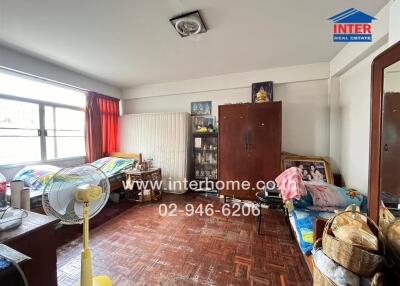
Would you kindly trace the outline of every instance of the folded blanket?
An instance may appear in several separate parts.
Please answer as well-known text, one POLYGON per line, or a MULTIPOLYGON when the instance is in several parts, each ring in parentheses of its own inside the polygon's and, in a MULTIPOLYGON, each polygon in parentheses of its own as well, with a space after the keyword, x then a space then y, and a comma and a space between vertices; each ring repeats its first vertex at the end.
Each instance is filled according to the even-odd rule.
POLYGON ((312 198, 314 207, 321 207, 317 210, 332 211, 328 208, 332 207, 343 208, 353 204, 360 207, 364 199, 364 195, 352 189, 347 189, 336 186, 331 184, 324 183, 308 182, 304 183, 306 191, 310 193, 312 198), (322 208, 326 207, 326 209, 322 208))
POLYGON ((55 166, 49 165, 33 165, 29 166, 26 166, 15 175, 13 180, 19 180, 24 181, 24 184, 29 187, 33 190, 38 191, 38 190, 42 191, 47 183, 54 174, 58 172, 61 168, 55 166))
POLYGON ((306 194, 305 188, 302 179, 302 175, 300 171, 297 167, 291 167, 279 175, 275 180, 277 184, 278 189, 281 191, 283 200, 286 201, 294 198, 299 199, 306 194))
POLYGON ((95 166, 95 167, 100 169, 109 177, 118 173, 125 169, 132 168, 134 167, 137 161, 138 160, 132 159, 125 159, 113 157, 105 157, 91 163, 91 165, 95 166))

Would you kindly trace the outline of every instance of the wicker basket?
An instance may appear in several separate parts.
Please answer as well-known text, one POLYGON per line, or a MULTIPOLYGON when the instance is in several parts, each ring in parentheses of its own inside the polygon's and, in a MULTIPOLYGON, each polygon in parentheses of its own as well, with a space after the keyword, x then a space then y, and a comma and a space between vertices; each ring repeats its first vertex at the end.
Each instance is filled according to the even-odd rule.
MULTIPOLYGON (((313 286, 337 286, 337 284, 333 282, 330 278, 321 273, 319 269, 315 265, 313 260, 313 286)), ((372 280, 371 285, 372 286, 377 286, 381 285, 382 277, 382 272, 381 274, 380 272, 375 274, 372 280)), ((318 239, 314 244, 314 249, 320 247, 322 239, 318 239)))
MULTIPOLYGON (((340 240, 328 233, 328 232, 336 216, 348 212, 353 212, 351 211, 346 211, 338 214, 329 219, 325 226, 322 238, 323 251, 326 255, 337 263, 356 274, 366 277, 372 277, 374 274, 379 272, 383 264, 384 260, 381 255, 372 253, 357 246, 340 240)), ((368 221, 373 228, 373 233, 379 233, 379 239, 381 242, 381 252, 385 257, 385 243, 383 235, 379 228, 372 220, 367 217, 368 221)))

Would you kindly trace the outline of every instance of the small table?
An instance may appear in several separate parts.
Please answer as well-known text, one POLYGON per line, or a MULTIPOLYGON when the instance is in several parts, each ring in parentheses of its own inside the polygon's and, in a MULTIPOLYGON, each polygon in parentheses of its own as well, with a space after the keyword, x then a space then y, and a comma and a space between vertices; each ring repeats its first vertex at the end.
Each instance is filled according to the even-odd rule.
POLYGON ((36 286, 57 286, 57 265, 56 246, 55 227, 59 220, 49 216, 43 215, 27 211, 28 216, 22 219, 22 224, 13 229, 0 232, 0 242, 32 258, 31 260, 24 262, 21 266, 27 277, 30 286, 36 286))
POLYGON ((141 199, 136 201, 143 202, 144 200, 144 190, 150 190, 150 201, 161 199, 162 195, 161 184, 162 177, 161 172, 161 168, 151 168, 147 171, 129 170, 125 171, 126 176, 127 186, 131 186, 136 185, 141 193, 141 199))
POLYGON ((281 197, 279 192, 273 191, 269 192, 261 191, 256 194, 256 202, 259 206, 260 210, 260 213, 258 217, 258 234, 260 234, 262 215, 262 205, 265 205, 269 207, 267 208, 274 209, 278 209, 282 210, 285 218, 285 221, 288 225, 291 237, 293 240, 293 235, 289 220, 289 214, 287 208, 286 208, 282 198, 281 197))

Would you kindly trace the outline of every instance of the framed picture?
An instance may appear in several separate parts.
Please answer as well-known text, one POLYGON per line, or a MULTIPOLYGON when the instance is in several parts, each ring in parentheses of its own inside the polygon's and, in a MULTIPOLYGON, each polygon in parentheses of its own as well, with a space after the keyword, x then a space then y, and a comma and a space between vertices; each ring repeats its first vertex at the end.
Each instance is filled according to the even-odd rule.
POLYGON ((323 157, 314 157, 292 156, 287 156, 282 158, 282 169, 285 170, 292 167, 296 167, 300 169, 303 177, 303 181, 312 181, 325 182, 330 184, 334 184, 333 176, 330 165, 323 157))
POLYGON ((197 116, 202 115, 211 115, 212 106, 212 102, 210 101, 203 101, 201 102, 191 102, 191 115, 197 116))
POLYGON ((210 129, 214 129, 215 125, 215 116, 192 116, 192 128, 193 132, 210 132, 209 128, 210 129))
POLYGON ((255 103, 272 102, 273 100, 273 82, 271 81, 266 82, 253 83, 252 86, 252 102, 255 103))

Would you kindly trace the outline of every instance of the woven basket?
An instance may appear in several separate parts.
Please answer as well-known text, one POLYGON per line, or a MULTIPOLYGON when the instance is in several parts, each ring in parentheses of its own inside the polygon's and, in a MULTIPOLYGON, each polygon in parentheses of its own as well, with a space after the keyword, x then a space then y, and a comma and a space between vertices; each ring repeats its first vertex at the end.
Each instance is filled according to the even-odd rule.
MULTIPOLYGON (((337 214, 329 219, 325 226, 322 238, 323 251, 326 255, 337 263, 356 274, 366 277, 372 277, 374 274, 379 272, 383 264, 384 260, 381 255, 372 253, 357 246, 340 240, 328 233, 335 217, 341 214, 353 211, 347 211, 337 214)), ((372 220, 367 217, 370 227, 373 226, 373 233, 379 233, 379 239, 381 243, 381 252, 385 257, 385 241, 382 233, 377 225, 372 220)))
MULTIPOLYGON (((337 286, 337 284, 335 283, 328 277, 319 271, 318 267, 315 266, 314 261, 313 262, 313 286, 337 286)), ((380 281, 382 280, 382 272, 381 274, 380 272, 375 274, 372 280, 371 285, 372 286, 377 286, 381 285, 380 281)), ((320 247, 322 239, 318 239, 314 244, 314 249, 320 247)))

